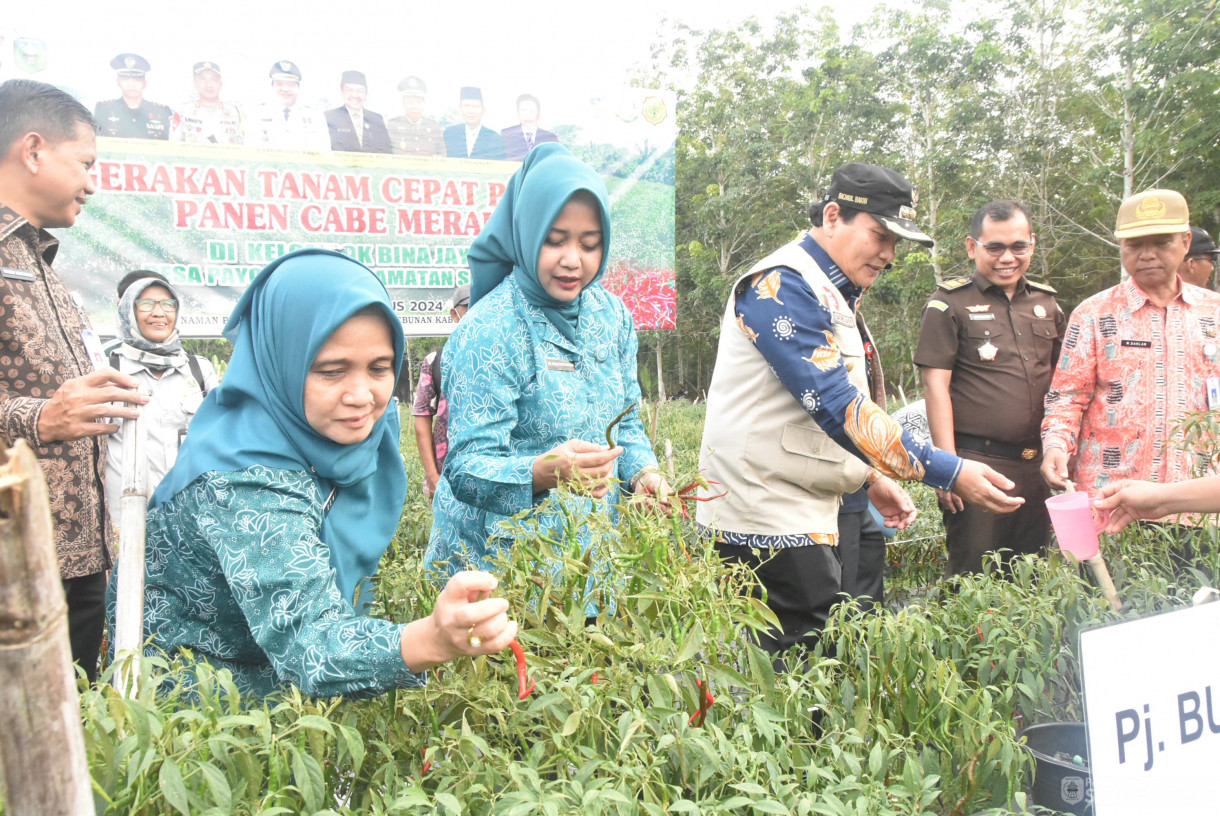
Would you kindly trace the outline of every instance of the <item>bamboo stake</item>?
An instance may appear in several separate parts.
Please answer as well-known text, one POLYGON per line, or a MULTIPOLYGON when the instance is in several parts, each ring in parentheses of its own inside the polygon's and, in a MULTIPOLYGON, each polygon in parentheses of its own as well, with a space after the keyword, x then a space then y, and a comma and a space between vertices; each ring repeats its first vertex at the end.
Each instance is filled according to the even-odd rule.
POLYGON ((36 458, 23 439, 8 451, 0 444, 0 567, 0 761, 6 813, 15 816, 82 816, 95 813, 80 719, 80 710, 68 634, 66 603, 55 550, 46 484, 36 458))
POLYGON ((147 464, 144 454, 147 430, 142 418, 124 419, 122 486, 119 531, 120 544, 118 568, 114 650, 116 657, 116 669, 113 676, 116 689, 127 698, 134 698, 138 691, 139 666, 143 640, 143 607, 145 575, 145 527, 147 507, 147 464), (118 658, 128 652, 130 657, 118 658))
POLYGON ((1110 604, 1113 610, 1118 611, 1124 607, 1118 596, 1115 586, 1102 556, 1098 554, 1085 560, 1089 566, 1105 597, 1110 604))

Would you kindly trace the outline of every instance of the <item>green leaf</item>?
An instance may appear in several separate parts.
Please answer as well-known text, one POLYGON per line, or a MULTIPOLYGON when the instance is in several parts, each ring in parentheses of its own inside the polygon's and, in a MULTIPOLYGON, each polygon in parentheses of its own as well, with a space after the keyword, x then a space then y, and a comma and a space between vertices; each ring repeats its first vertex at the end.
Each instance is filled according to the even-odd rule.
POLYGON ((168 803, 174 808, 186 816, 190 816, 189 802, 180 769, 176 762, 171 757, 165 757, 162 762, 158 776, 160 790, 168 803))
POLYGON ((318 715, 308 714, 300 717, 297 722, 299 726, 307 729, 318 730, 332 736, 334 735, 334 731, 333 724, 325 718, 318 715))
POLYGON ((233 810, 232 797, 232 790, 224 773, 212 763, 196 762, 196 766, 203 776, 207 784, 213 800, 218 806, 227 812, 233 810))
POLYGON ((302 798, 307 810, 312 812, 322 807, 325 793, 322 770, 316 759, 305 751, 298 750, 294 746, 291 750, 293 774, 295 785, 302 798))
POLYGON ((583 713, 579 710, 574 710, 566 719, 563 728, 561 732, 561 736, 566 737, 570 736, 578 730, 583 713))
POLYGON ((779 802, 772 799, 766 799, 753 802, 753 806, 755 809, 765 813, 778 814, 785 816, 791 811, 779 802))
POLYGON ((435 798, 438 805, 444 812, 454 814, 458 816, 462 813, 462 806, 460 801, 453 795, 449 793, 437 793, 435 798))
POLYGON ((681 647, 673 660, 675 665, 678 666, 694 657, 703 647, 705 637, 703 627, 697 619, 691 627, 681 647))

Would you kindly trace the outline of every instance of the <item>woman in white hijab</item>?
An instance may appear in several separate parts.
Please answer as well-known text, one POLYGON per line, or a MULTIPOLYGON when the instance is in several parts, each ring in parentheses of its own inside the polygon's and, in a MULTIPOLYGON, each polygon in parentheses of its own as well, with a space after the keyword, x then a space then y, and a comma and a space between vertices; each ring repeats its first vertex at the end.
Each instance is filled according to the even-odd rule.
MULTIPOLYGON (((148 482, 146 495, 150 496, 174 462, 190 422, 207 392, 218 384, 217 372, 206 358, 187 354, 182 348, 177 328, 181 300, 174 288, 160 275, 153 272, 140 271, 127 274, 119 284, 118 320, 121 345, 109 357, 110 366, 136 379, 151 396, 149 403, 141 408, 141 420, 148 431, 143 453, 147 461, 148 482)), ((109 510, 116 522, 122 490, 124 422, 118 432, 109 437, 107 454, 106 497, 109 510)))

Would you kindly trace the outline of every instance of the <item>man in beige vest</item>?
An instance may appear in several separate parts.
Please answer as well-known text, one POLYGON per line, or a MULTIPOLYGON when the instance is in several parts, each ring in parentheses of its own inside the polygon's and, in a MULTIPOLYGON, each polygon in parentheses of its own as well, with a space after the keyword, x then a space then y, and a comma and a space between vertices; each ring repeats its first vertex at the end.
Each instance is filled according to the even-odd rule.
POLYGON ((930 247, 933 240, 916 227, 912 186, 894 171, 876 165, 850 164, 836 169, 827 196, 810 207, 811 230, 756 264, 734 284, 725 312, 708 403, 702 448, 709 478, 721 482, 728 495, 700 505, 696 521, 714 534, 721 557, 745 563, 755 571, 782 629, 760 636, 760 645, 773 653, 815 644, 840 587, 841 570, 836 551, 840 497, 869 484, 869 499, 891 527, 903 528, 916 518, 913 503, 893 479, 917 480, 955 493, 994 512, 1012 512, 1023 500, 1003 494, 1013 483, 982 463, 966 461, 914 439, 870 399, 865 342, 853 312, 860 295, 893 260, 897 242, 904 237, 930 247))

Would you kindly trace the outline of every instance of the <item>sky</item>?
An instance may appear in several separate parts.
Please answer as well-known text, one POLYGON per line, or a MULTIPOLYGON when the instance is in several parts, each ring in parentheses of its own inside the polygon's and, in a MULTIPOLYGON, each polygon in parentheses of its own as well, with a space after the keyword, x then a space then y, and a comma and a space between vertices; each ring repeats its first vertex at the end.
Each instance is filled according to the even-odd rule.
MULTIPOLYGON (((224 65, 259 66, 259 70, 225 73, 226 94, 247 100, 268 93, 267 70, 276 59, 293 59, 303 71, 302 99, 319 106, 338 105, 337 74, 356 68, 369 76, 368 109, 398 114, 397 80, 411 73, 429 82, 429 107, 455 109, 461 85, 480 85, 484 90, 490 120, 510 119, 516 95, 526 89, 545 88, 543 121, 567 100, 584 100, 624 85, 633 65, 646 65, 664 20, 678 20, 699 29, 732 27, 751 13, 768 23, 779 12, 792 10, 792 2, 753 0, 748 5, 697 0, 625 0, 597 5, 569 0, 532 0, 528 3, 439 1, 431 5, 407 0, 353 0, 331 7, 309 0, 292 4, 250 0, 215 0, 186 4, 153 0, 61 0, 53 4, 8 3, 0 22, 0 79, 20 75, 13 63, 13 40, 23 37, 42 39, 48 43, 48 68, 37 77, 68 88, 90 105, 118 95, 108 60, 119 52, 137 52, 152 62, 145 98, 176 106, 189 97, 191 65, 206 58, 224 65)), ((843 11, 853 23, 874 0, 866 0, 843 11)))

